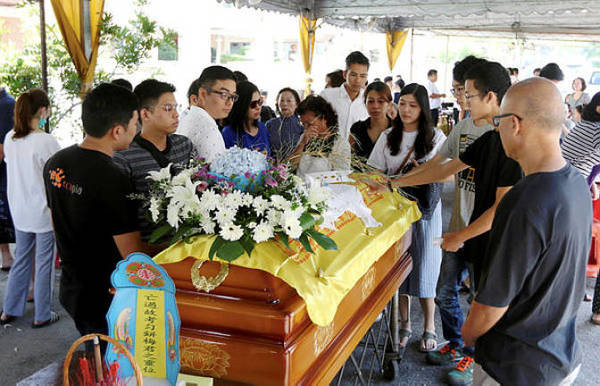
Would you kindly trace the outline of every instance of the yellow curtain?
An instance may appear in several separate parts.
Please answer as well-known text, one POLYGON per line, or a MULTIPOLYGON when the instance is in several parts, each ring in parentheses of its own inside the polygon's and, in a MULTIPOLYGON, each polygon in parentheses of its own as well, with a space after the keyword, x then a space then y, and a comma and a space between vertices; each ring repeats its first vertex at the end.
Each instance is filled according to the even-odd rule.
POLYGON ((307 75, 305 89, 305 96, 309 95, 311 88, 312 80, 310 76, 312 67, 313 56, 315 41, 317 19, 310 19, 300 14, 299 29, 300 27, 300 40, 301 50, 304 68, 306 75, 307 75))
POLYGON ((77 72, 82 83, 81 94, 84 95, 92 86, 97 58, 100 36, 100 30, 99 25, 101 21, 104 3, 104 0, 89 0, 90 8, 91 44, 91 55, 87 58, 84 48, 84 40, 83 21, 84 16, 82 2, 87 0, 51 0, 55 15, 62 35, 77 72))
POLYGON ((388 62, 390 71, 392 71, 402 50, 404 44, 408 35, 408 30, 398 30, 394 31, 386 31, 386 43, 388 62))

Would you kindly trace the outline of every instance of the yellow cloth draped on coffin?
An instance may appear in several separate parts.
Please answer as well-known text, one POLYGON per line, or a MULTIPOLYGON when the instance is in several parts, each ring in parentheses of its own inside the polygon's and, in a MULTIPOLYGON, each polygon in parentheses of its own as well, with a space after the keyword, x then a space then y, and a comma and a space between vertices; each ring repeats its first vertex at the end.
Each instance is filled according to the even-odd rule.
MULTIPOLYGON (((359 185, 367 206, 371 209, 373 217, 383 225, 367 230, 361 219, 348 212, 339 217, 335 224, 338 229, 334 233, 322 228, 338 245, 338 251, 326 251, 319 247, 315 254, 310 254, 299 247, 299 243, 293 248, 302 251, 298 254, 288 250, 279 242, 271 241, 258 244, 250 257, 244 255, 231 263, 243 267, 263 270, 283 280, 297 291, 298 295, 305 301, 309 316, 316 325, 325 326, 331 323, 336 313, 338 306, 345 296, 376 261, 410 228, 412 223, 420 219, 421 214, 416 204, 397 193, 366 194, 364 184, 359 185)), ((179 262, 190 256, 200 259, 207 259, 214 236, 196 236, 191 243, 179 242, 166 249, 154 258, 155 262, 162 264, 179 262)))

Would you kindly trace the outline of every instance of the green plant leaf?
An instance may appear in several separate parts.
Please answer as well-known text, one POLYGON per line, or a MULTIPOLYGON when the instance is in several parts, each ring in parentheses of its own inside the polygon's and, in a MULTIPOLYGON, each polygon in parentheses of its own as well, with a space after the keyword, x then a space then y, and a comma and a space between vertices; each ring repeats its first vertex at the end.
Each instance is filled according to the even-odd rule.
POLYGON ((226 242, 221 236, 217 236, 213 242, 209 251, 209 260, 213 261, 214 256, 217 252, 226 242))
POLYGON ((310 244, 308 237, 304 232, 300 237, 299 240, 303 246, 305 250, 306 250, 310 253, 314 253, 310 244))
POLYGON ((287 235, 282 231, 278 231, 280 232, 275 232, 278 237, 285 246, 289 249, 290 249, 289 239, 287 235))
POLYGON ((169 234, 172 230, 173 228, 168 224, 164 224, 153 231, 150 237, 149 242, 153 244, 156 243, 165 236, 169 234))
POLYGON ((218 257, 229 262, 233 261, 243 255, 245 251, 242 245, 239 241, 234 241, 230 242, 226 241, 222 247, 218 249, 217 254, 218 257))
POLYGON ((314 216, 306 212, 301 215, 299 219, 300 225, 304 231, 305 230, 306 230, 314 227, 316 220, 314 216))
POLYGON ((338 250, 338 247, 334 240, 324 234, 313 229, 309 230, 308 229, 305 233, 312 238, 322 247, 326 250, 338 250))
POLYGON ((247 236, 243 236, 239 241, 242 246, 246 252, 248 256, 249 258, 255 246, 255 245, 254 241, 249 237, 247 236))

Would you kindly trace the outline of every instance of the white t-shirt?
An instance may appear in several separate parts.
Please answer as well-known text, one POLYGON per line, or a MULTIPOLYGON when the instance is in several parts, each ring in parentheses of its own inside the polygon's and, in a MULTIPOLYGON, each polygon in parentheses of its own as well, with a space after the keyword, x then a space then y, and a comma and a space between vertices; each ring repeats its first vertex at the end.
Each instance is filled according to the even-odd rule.
MULTIPOLYGON (((402 142, 400 146, 400 151, 395 156, 391 154, 391 150, 388 146, 388 142, 387 137, 392 128, 388 128, 379 137, 368 160, 368 164, 380 170, 389 175, 393 175, 397 173, 407 155, 413 147, 419 131, 408 132, 404 132, 402 138, 402 142)), ((439 129, 435 129, 435 133, 433 141, 434 147, 425 157, 417 160, 424 162, 429 160, 435 156, 445 141, 446 137, 439 129)), ((407 164, 416 158, 414 153, 408 159, 407 164)))
POLYGON ((215 120, 202 108, 195 106, 191 106, 188 112, 180 121, 177 133, 185 136, 190 139, 196 151, 197 156, 205 158, 210 163, 215 157, 225 151, 225 143, 221 133, 215 120))
POLYGON ((351 100, 344 85, 340 87, 334 88, 327 88, 322 91, 320 95, 322 97, 330 103, 338 116, 338 126, 341 137, 347 140, 349 139, 350 129, 353 124, 358 121, 367 119, 369 116, 364 101, 364 90, 361 89, 358 96, 353 100, 351 100))
POLYGON ((34 233, 43 233, 52 231, 51 217, 47 202, 43 177, 43 169, 46 161, 60 149, 58 142, 52 135, 41 132, 32 133, 22 138, 13 139, 14 129, 6 134, 4 142, 4 151, 7 168, 7 190, 9 205, 15 228, 20 231, 34 233))
MULTIPOLYGON (((440 93, 437 87, 434 83, 429 80, 426 85, 429 97, 433 94, 440 94, 440 93)), ((441 104, 442 98, 429 98, 430 109, 437 109, 441 107, 441 104)))

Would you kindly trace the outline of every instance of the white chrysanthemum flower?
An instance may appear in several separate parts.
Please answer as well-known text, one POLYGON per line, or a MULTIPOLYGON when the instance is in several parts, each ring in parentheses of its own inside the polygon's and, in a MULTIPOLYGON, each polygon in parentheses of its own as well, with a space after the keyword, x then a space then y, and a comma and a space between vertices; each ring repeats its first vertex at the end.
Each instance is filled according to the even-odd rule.
POLYGON ((150 203, 149 210, 151 214, 152 220, 156 223, 158 220, 160 212, 160 200, 156 197, 154 196, 150 198, 150 203))
POLYGON ((220 203, 221 197, 212 190, 207 190, 203 192, 203 193, 200 199, 200 206, 203 211, 208 211, 215 210, 220 203))
POLYGON ((253 221, 247 224, 247 228, 252 229, 254 229, 257 225, 257 223, 253 221))
POLYGON ((242 198, 242 205, 249 207, 252 206, 254 199, 254 198, 251 194, 247 193, 243 193, 242 198))
POLYGON ((312 185, 308 193, 308 200, 311 205, 316 205, 326 201, 331 197, 331 190, 326 187, 321 186, 317 185, 312 185))
POLYGON ((216 212, 215 217, 216 221, 223 226, 225 224, 231 223, 234 221, 236 214, 236 210, 228 207, 225 207, 221 208, 216 212))
POLYGON ((259 225, 258 224, 254 230, 253 235, 253 240, 257 243, 263 242, 268 240, 274 236, 274 231, 273 227, 269 224, 263 221, 259 225))
POLYGON ((287 235, 294 239, 298 239, 301 235, 303 230, 298 219, 294 216, 291 216, 282 218, 282 223, 284 231, 287 235))
POLYGON ((291 203, 282 196, 280 195, 274 195, 270 197, 272 205, 277 209, 282 210, 290 209, 291 203))
POLYGON ((169 165, 164 168, 163 168, 158 171, 150 171, 148 172, 148 176, 146 178, 157 182, 165 180, 169 182, 171 181, 171 177, 170 170, 172 164, 170 162, 169 165))
POLYGON ((238 225, 231 223, 229 223, 221 227, 221 231, 220 234, 223 239, 230 241, 236 241, 240 239, 243 235, 243 229, 238 225))
POLYGON ((243 201, 243 197, 242 193, 238 190, 234 190, 234 191, 226 195, 224 199, 223 200, 223 204, 228 207, 233 209, 237 209, 241 206, 243 201))
POLYGON ((277 210, 273 208, 269 208, 267 212, 267 219, 268 223, 274 227, 279 225, 281 220, 282 212, 277 210))
POLYGON ((269 208, 269 201, 265 200, 262 196, 258 196, 253 199, 253 200, 252 204, 257 215, 263 215, 269 208))
POLYGON ((191 180, 191 176, 195 174, 198 171, 194 168, 190 169, 184 169, 171 180, 171 184, 174 185, 185 185, 189 179, 190 180, 191 180))

